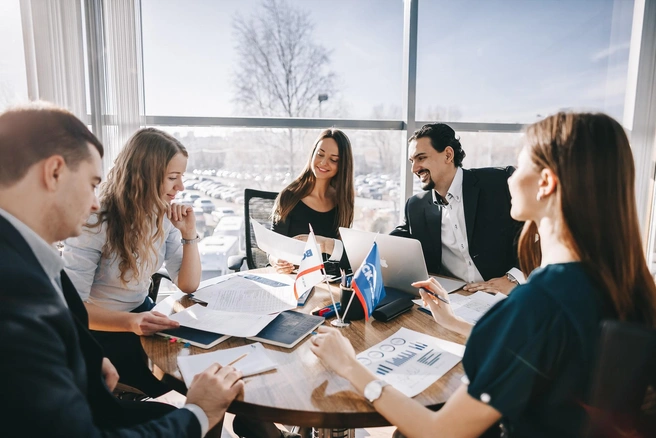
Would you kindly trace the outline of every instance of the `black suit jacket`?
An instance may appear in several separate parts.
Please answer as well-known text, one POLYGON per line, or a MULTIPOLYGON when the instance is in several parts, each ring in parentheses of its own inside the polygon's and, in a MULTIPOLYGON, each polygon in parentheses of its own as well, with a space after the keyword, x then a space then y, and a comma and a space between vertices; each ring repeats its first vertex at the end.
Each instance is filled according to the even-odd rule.
POLYGON ((76 290, 66 275, 62 274, 62 284, 68 308, 64 305, 46 274, 28 245, 16 229, 0 216, 0 334, 3 339, 0 357, 0 396, 3 400, 3 407, 0 411, 0 421, 3 436, 30 437, 34 436, 65 437, 199 437, 201 432, 199 423, 194 414, 185 409, 174 410, 170 406, 154 403, 121 401, 112 396, 105 385, 101 374, 102 350, 88 331, 88 316, 76 290))
MULTIPOLYGON (((518 266, 517 255, 517 238, 523 224, 510 218, 510 196, 506 179, 515 171, 514 167, 496 168, 463 169, 463 201, 469 253, 484 280, 503 276, 512 267, 518 266)), ((443 274, 442 259, 441 227, 442 213, 441 208, 433 204, 431 192, 427 191, 413 196, 406 202, 404 223, 392 231, 392 235, 415 238, 421 242, 427 268, 430 273, 443 274)))

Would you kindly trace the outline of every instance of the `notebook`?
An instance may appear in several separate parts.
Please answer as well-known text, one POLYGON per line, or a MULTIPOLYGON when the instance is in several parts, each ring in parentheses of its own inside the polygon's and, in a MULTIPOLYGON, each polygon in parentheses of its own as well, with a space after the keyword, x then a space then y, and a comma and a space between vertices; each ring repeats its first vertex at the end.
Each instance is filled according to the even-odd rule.
POLYGON ((277 317, 255 336, 247 339, 254 340, 286 348, 292 348, 324 322, 325 318, 318 316, 305 314, 289 310, 280 313, 277 317))
MULTIPOLYGON (((398 289, 419 297, 418 289, 411 286, 413 282, 429 278, 425 263, 421 243, 415 239, 375 233, 340 227, 340 235, 350 263, 354 269, 360 265, 367 255, 372 246, 374 241, 377 243, 381 260, 381 264, 384 286, 398 289)), ((433 276, 445 289, 448 293, 455 292, 467 284, 463 281, 433 276)))
POLYGON ((183 356, 178 356, 177 361, 181 374, 187 387, 190 386, 194 376, 202 372, 215 363, 226 365, 242 356, 244 357, 231 366, 241 371, 244 377, 251 376, 275 369, 277 365, 268 355, 262 344, 256 343, 238 347, 216 351, 207 353, 183 356))
POLYGON ((229 338, 231 336, 206 331, 183 326, 180 327, 163 331, 155 334, 164 337, 179 340, 204 349, 209 349, 229 338))

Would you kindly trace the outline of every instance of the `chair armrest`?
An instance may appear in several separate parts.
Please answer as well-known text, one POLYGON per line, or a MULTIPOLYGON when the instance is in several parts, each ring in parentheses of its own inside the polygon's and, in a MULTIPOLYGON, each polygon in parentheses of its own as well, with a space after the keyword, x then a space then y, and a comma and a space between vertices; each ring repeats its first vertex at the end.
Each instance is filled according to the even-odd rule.
POLYGON ((162 279, 164 278, 171 281, 171 279, 166 269, 162 268, 151 276, 151 282, 149 288, 148 296, 156 303, 160 284, 162 279))
POLYGON ((243 253, 239 255, 233 255, 228 257, 227 266, 228 264, 228 269, 229 269, 236 272, 240 271, 241 267, 246 259, 246 257, 243 253))

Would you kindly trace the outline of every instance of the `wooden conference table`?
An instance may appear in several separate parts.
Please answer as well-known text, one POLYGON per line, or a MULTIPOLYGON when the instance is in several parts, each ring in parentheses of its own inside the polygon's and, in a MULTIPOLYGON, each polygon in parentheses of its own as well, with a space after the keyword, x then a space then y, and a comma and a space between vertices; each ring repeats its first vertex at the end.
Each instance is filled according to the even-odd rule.
MULTIPOLYGON (((263 344, 272 359, 279 364, 277 369, 260 375, 245 378, 245 388, 243 396, 231 404, 228 411, 234 414, 243 414, 252 419, 326 429, 388 426, 388 422, 345 380, 326 370, 309 348, 309 336, 292 349, 281 348, 267 344, 263 344)), ((403 327, 461 344, 465 344, 465 338, 438 326, 429 315, 417 310, 416 306, 411 310, 387 323, 380 322, 371 318, 369 322, 354 320, 348 328, 339 329, 352 343, 356 353, 363 351, 390 336, 403 327)), ((177 364, 177 355, 185 348, 179 343, 173 343, 159 336, 142 337, 143 348, 154 364, 167 374, 181 379, 177 364)), ((465 374, 461 362, 414 399, 433 410, 437 410, 461 384, 461 377, 465 374)), ((337 284, 328 287, 325 283, 317 286, 314 293, 304 306, 295 310, 305 313, 330 304, 330 293, 339 301, 340 290, 337 284)), ((233 337, 208 350, 195 347, 188 348, 191 355, 245 345, 254 341, 233 337)), ((185 296, 175 305, 174 312, 195 304, 185 296)), ((274 272, 270 267, 255 272, 274 272)))

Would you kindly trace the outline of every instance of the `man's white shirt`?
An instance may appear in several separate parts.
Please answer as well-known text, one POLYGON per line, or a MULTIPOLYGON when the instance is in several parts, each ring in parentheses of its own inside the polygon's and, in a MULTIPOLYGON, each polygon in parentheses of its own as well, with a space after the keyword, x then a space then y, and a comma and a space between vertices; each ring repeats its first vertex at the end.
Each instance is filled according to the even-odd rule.
MULTIPOLYGON (((447 274, 460 279, 469 283, 484 281, 469 252, 465 219, 462 189, 463 179, 463 171, 459 166, 445 197, 448 204, 441 206, 442 212, 441 230, 442 250, 442 265, 447 274)), ((436 191, 432 189, 433 203, 439 205, 436 191)))

